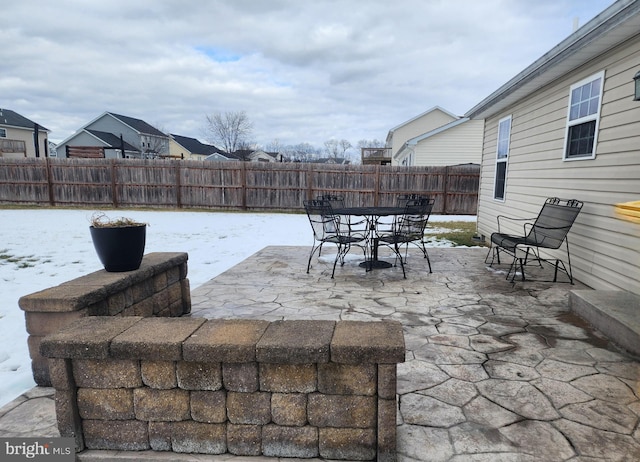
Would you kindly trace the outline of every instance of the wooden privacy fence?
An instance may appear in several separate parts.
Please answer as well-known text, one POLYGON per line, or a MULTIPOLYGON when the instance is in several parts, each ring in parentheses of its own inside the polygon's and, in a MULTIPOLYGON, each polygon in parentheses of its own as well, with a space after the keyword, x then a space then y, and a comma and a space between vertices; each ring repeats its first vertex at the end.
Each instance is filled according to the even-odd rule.
POLYGON ((114 159, 67 159, 45 158, 0 159, 0 204, 37 205, 76 207, 114 207, 191 208, 232 210, 301 211, 303 200, 313 198, 320 194, 331 193, 344 195, 346 203, 354 206, 375 205, 393 205, 398 194, 417 193, 428 195, 435 199, 434 214, 476 214, 480 167, 475 164, 441 167, 399 167, 372 165, 337 165, 302 163, 279 163, 114 159))

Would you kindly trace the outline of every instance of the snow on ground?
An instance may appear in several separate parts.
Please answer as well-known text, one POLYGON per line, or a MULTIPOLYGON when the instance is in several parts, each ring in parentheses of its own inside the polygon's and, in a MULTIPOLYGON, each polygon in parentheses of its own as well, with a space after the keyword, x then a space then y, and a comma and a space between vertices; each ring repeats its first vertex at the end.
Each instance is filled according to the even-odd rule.
MULTIPOLYGON (((89 232, 89 221, 93 210, 40 209, 0 210, 0 406, 12 400, 35 385, 32 377, 24 315, 18 306, 18 298, 51 287, 102 268, 92 244, 89 232)), ((199 211, 145 211, 116 210, 105 212, 111 218, 126 216, 149 224, 145 252, 188 252, 188 277, 193 290, 266 246, 273 245, 292 245, 311 246, 313 236, 305 214, 246 213, 230 213, 199 211)), ((476 216, 432 216, 430 221, 475 221, 476 216)), ((445 246, 449 244, 441 241, 434 245, 445 246)))

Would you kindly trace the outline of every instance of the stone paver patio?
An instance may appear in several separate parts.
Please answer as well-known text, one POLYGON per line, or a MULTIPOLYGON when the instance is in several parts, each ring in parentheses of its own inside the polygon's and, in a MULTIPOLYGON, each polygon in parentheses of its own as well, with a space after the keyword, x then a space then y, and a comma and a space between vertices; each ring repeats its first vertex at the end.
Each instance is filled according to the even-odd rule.
MULTIPOLYGON (((192 292, 192 316, 227 318, 359 320, 396 319, 404 325, 407 361, 398 366, 398 461, 551 461, 640 460, 640 363, 622 352, 568 310, 569 291, 585 286, 527 281, 512 284, 504 280, 504 274, 483 264, 486 249, 452 248, 429 250, 434 273, 430 274, 419 251, 410 253, 405 280, 399 267, 366 273, 358 265, 356 251, 331 279, 330 248, 319 262, 315 257, 310 274, 305 273, 309 247, 268 247, 192 292)), ((28 436, 56 436, 51 389, 35 389, 0 409, 0 434, 28 436)), ((78 460, 164 460, 169 454, 86 451, 78 460)), ((197 455, 187 460, 206 461, 270 459, 197 455)), ((552 272, 548 269, 531 275, 548 277, 552 272)))
MULTIPOLYGON (((503 274, 484 265, 485 249, 429 249, 434 273, 428 274, 426 263, 417 250, 409 255, 406 281, 399 267, 365 273, 353 257, 331 278, 330 255, 313 260, 310 275, 305 272, 309 248, 291 247, 269 247, 192 292, 192 316, 258 318, 263 319, 398 320, 403 324, 407 351, 406 362, 398 366, 398 461, 491 461, 640 460, 640 387, 640 363, 622 353, 568 310, 568 296, 571 289, 586 289, 580 284, 529 282, 508 283, 503 274)), ((540 278, 550 277, 553 272, 548 268, 531 273, 540 278)))

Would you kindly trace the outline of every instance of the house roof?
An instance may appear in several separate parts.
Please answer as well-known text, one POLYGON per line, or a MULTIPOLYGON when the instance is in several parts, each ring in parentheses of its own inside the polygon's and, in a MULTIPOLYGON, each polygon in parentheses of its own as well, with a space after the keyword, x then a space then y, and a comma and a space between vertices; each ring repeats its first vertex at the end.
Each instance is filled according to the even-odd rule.
POLYGON ((460 117, 456 115, 439 106, 434 106, 426 111, 404 122, 389 130, 390 133, 395 131, 400 128, 416 120, 421 118, 430 113, 436 111, 440 111, 448 115, 453 118, 457 119, 460 117))
POLYGON ((167 135, 149 124, 143 120, 118 114, 109 112, 105 113, 108 114, 124 123, 140 133, 158 136, 166 137, 167 135))
MULTIPOLYGON (((90 127, 98 120, 107 115, 128 126, 139 133, 164 137, 168 136, 142 120, 109 112, 105 112, 84 125, 74 133, 69 136, 59 143, 58 146, 64 145, 84 131, 87 131, 86 127, 90 127)), ((134 147, 134 150, 138 151, 140 150, 134 147)))
POLYGON ((464 117, 479 119, 490 117, 552 82, 562 76, 574 70, 639 33, 640 29, 640 3, 636 0, 619 0, 613 4, 564 40, 467 112, 464 117))
POLYGON ((103 142, 108 145, 109 148, 120 149, 123 143, 125 151, 139 151, 139 149, 126 142, 127 141, 122 142, 120 138, 112 133, 89 129, 86 129, 86 131, 103 142))
POLYGON ((408 140, 405 144, 408 145, 415 145, 419 142, 423 140, 455 127, 470 120, 469 118, 462 118, 457 120, 456 120, 435 129, 423 134, 408 140))
POLYGON ((216 154, 220 154, 226 156, 225 152, 212 145, 205 144, 194 138, 179 135, 175 134, 171 134, 171 136, 176 142, 182 146, 191 153, 207 155, 216 154))
MULTIPOLYGON (((1 125, 19 128, 24 128, 33 130, 36 124, 36 123, 12 110, 0 108, 0 125, 1 125)), ((42 126, 38 124, 39 130, 49 132, 49 130, 42 126)))

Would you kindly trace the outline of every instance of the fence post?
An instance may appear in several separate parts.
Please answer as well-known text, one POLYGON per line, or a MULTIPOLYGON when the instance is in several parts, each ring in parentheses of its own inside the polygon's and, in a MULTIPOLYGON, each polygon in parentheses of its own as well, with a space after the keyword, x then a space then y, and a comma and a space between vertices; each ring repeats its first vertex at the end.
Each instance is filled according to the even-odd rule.
POLYGON ((313 186, 314 174, 313 163, 308 163, 307 174, 307 200, 312 200, 313 198, 313 186))
POLYGON ((449 166, 445 166, 444 178, 444 182, 443 203, 443 214, 447 214, 448 201, 447 200, 448 193, 449 171, 449 166))
POLYGON ((242 210, 246 210, 247 208, 247 192, 246 169, 246 161, 240 161, 241 163, 241 185, 242 191, 241 206, 242 210))
POLYGON ((376 165, 374 187, 374 206, 378 206, 379 205, 380 183, 380 165, 376 165))
POLYGON ((182 161, 171 161, 175 163, 176 186, 176 198, 177 206, 178 208, 182 208, 181 188, 181 175, 180 162, 182 161))
POLYGON ((116 177, 117 173, 115 161, 117 159, 111 159, 111 180, 112 196, 112 200, 114 208, 117 208, 118 206, 117 190, 116 177))
POLYGON ((49 202, 50 206, 55 206, 55 200, 53 188, 53 183, 52 179, 51 166, 49 157, 45 157, 45 162, 47 183, 49 202))

